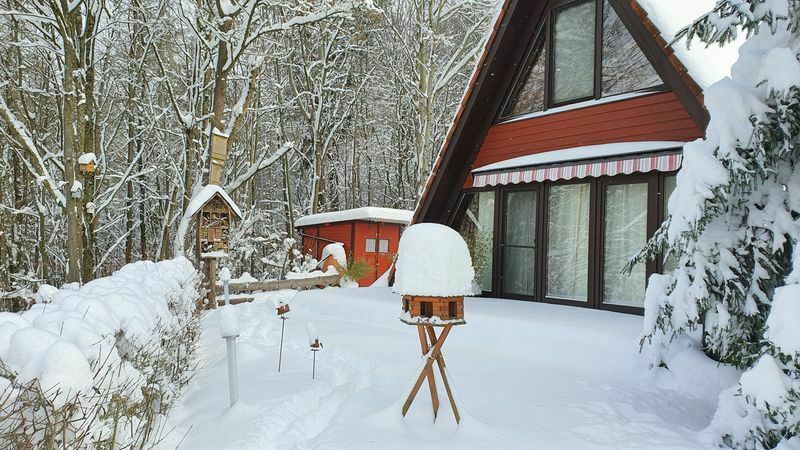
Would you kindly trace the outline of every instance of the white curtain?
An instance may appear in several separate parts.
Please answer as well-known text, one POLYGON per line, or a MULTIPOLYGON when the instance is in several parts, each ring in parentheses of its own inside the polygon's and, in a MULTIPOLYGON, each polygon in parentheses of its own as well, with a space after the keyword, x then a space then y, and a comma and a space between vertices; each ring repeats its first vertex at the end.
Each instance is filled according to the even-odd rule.
POLYGON ((587 301, 588 275, 589 198, 589 183, 552 186, 549 191, 547 258, 547 297, 587 301))
POLYGON ((606 187, 605 212, 603 290, 603 303, 610 304, 643 307, 646 278, 646 269, 644 264, 637 264, 629 275, 622 272, 628 261, 645 246, 647 238, 647 207, 648 187, 646 183, 633 184, 611 185, 606 187))

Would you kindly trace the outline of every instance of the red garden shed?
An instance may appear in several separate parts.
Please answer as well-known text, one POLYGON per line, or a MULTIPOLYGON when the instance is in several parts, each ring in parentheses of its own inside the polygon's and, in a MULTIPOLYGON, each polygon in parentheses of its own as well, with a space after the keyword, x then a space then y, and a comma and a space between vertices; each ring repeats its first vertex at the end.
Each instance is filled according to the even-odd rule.
POLYGON ((373 269, 361 279, 357 280, 360 286, 368 286, 388 270, 397 251, 400 235, 403 229, 411 220, 413 211, 377 207, 364 207, 354 209, 314 214, 299 219, 294 223, 302 240, 303 252, 319 260, 323 249, 328 243, 339 242, 343 243, 348 259, 365 260, 373 269))

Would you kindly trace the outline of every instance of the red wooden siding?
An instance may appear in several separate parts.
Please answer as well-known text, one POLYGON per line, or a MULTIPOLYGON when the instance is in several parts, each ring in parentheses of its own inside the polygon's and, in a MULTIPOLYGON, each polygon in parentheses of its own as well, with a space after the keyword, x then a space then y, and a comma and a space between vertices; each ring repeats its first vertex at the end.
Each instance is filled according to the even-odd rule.
MULTIPOLYGON (((509 123, 492 125, 472 166, 474 168, 516 157, 556 150, 582 146, 621 142, 652 141, 690 141, 703 136, 702 131, 697 127, 673 92, 663 92, 649 95, 521 120, 509 123)), ((464 187, 471 187, 472 180, 469 176, 464 187)))
POLYGON ((303 238, 303 250, 304 254, 311 254, 314 258, 319 260, 324 247, 331 241, 344 243, 345 250, 350 256, 351 240, 351 224, 348 222, 344 223, 338 223, 308 226, 300 229, 301 233, 322 238, 323 239, 315 239, 305 236, 303 238))
POLYGON ((321 256, 322 250, 328 242, 310 237, 312 236, 343 243, 348 257, 364 261, 369 265, 370 269, 364 277, 358 280, 359 285, 367 287, 388 270, 397 251, 402 227, 398 224, 377 223, 362 221, 351 221, 338 223, 308 226, 299 229, 300 233, 310 236, 303 236, 302 243, 304 253, 310 254, 318 260, 321 256), (376 239, 376 252, 366 253, 366 242, 367 238, 376 239), (385 239, 389 241, 388 252, 382 253, 378 252, 380 239, 385 239))
POLYGON ((365 260, 371 269, 363 278, 358 281, 361 286, 368 286, 383 274, 390 266, 392 262, 393 256, 397 251, 401 229, 400 225, 394 224, 363 222, 357 222, 356 227, 354 251, 354 258, 365 260), (366 240, 369 239, 376 239, 376 252, 366 253, 366 240), (380 253, 379 242, 382 238, 389 241, 388 252, 380 253))

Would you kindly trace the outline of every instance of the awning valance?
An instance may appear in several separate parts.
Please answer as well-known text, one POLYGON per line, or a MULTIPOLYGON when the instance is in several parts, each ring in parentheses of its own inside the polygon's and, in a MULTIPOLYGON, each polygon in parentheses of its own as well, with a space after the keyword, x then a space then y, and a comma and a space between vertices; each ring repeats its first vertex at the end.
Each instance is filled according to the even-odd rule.
POLYGON ((668 172, 679 169, 682 161, 682 154, 678 152, 664 154, 634 155, 612 159, 577 162, 535 167, 518 167, 492 171, 478 172, 473 173, 473 187, 480 187, 534 182, 564 180, 578 178, 608 176, 656 171, 668 172))

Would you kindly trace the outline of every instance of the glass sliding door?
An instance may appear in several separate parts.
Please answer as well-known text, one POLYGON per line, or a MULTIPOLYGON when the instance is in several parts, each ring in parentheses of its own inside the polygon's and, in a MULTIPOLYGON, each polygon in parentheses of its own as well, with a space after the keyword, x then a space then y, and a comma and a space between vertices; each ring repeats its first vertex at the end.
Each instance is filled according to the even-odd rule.
POLYGON ((646 264, 640 263, 635 266, 630 274, 622 273, 629 260, 645 246, 647 239, 648 195, 648 182, 630 184, 615 184, 607 185, 605 191, 603 270, 603 279, 602 300, 604 304, 638 307, 643 307, 646 282, 646 264))
POLYGON ((503 281, 502 285, 503 293, 508 294, 527 296, 534 296, 535 282, 536 214, 538 190, 528 190, 526 191, 509 191, 504 194, 502 250, 503 256, 503 281))
POLYGON ((590 186, 587 182, 580 184, 558 185, 550 187, 548 199, 547 234, 547 259, 546 296, 550 298, 573 300, 586 302, 588 298, 589 248, 589 198, 590 186))

